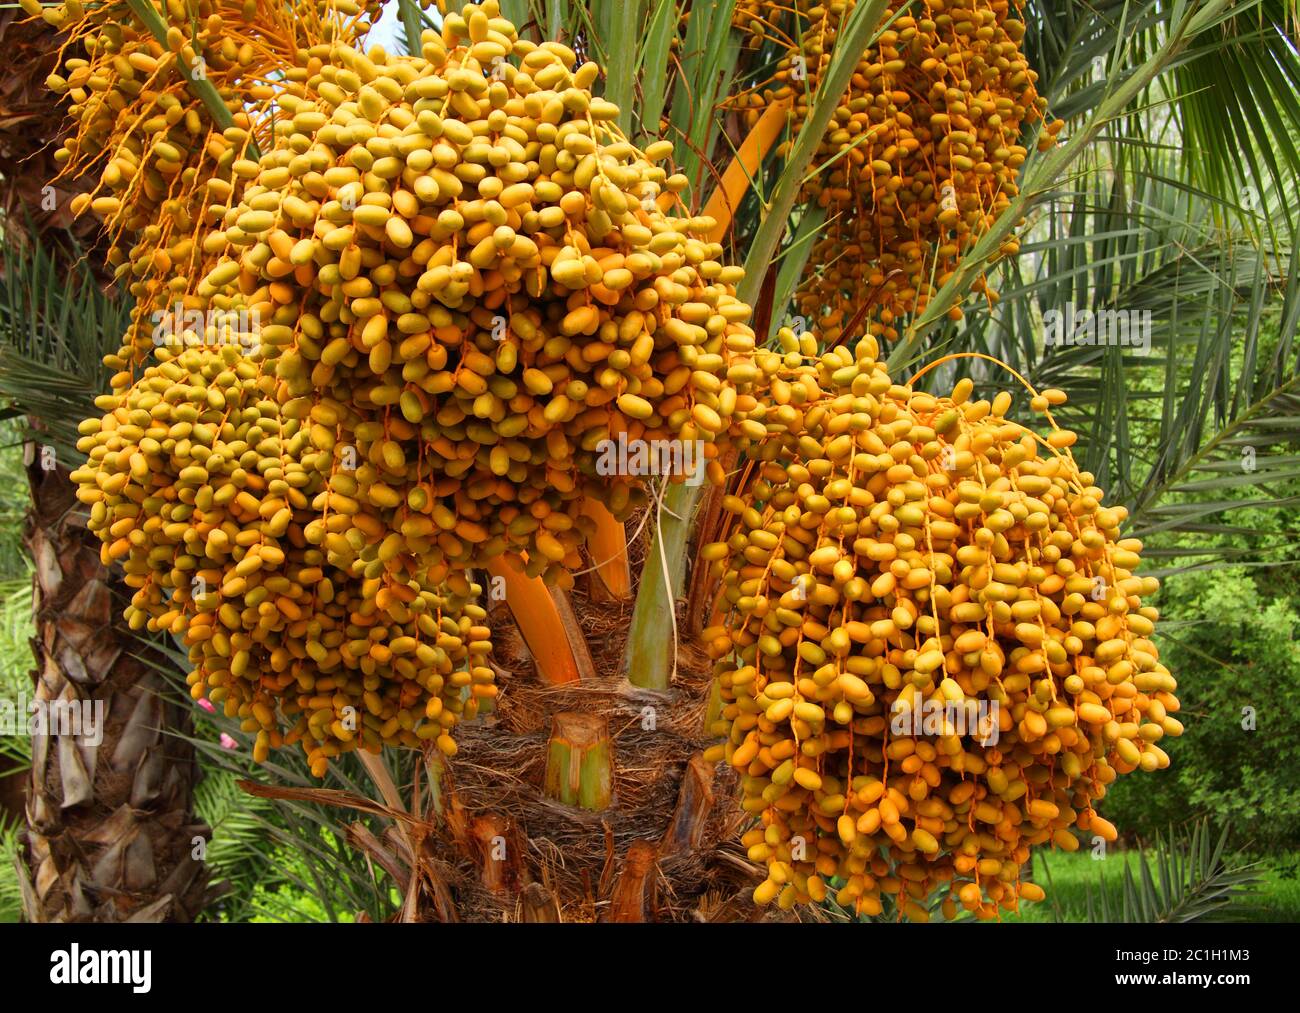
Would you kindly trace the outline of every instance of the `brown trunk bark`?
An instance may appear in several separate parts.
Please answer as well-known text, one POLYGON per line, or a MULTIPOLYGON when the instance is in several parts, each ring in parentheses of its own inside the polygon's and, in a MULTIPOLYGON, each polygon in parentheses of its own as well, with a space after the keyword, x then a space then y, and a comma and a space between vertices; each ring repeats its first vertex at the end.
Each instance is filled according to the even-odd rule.
POLYGON ((192 789, 199 774, 192 746, 173 732, 189 731, 187 710, 165 699, 163 678, 138 656, 142 646, 121 620, 123 586, 99 561, 99 540, 86 530, 67 470, 44 470, 37 446, 28 444, 27 469, 33 498, 25 539, 35 565, 34 699, 39 712, 51 717, 46 730, 34 729, 26 809, 28 823, 23 857, 28 876, 22 884, 25 917, 38 922, 191 921, 205 902, 207 875, 201 856, 211 831, 196 821, 191 809, 192 789), (49 709, 56 700, 77 708, 60 715, 49 709), (81 727, 60 718, 71 713, 87 718, 81 727))

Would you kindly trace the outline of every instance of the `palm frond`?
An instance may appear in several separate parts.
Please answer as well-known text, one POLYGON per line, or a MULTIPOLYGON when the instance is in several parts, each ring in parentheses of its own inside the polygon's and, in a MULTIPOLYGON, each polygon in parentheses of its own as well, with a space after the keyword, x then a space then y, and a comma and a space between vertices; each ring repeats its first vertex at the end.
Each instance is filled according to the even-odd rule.
POLYGON ((0 420, 0 583, 28 577, 30 566, 22 542, 23 522, 29 503, 29 496, 23 462, 23 423, 17 419, 0 420))
POLYGON ((1089 922, 1170 923, 1231 919, 1254 894, 1261 880, 1257 863, 1245 860, 1239 852, 1228 851, 1229 831, 1226 827, 1215 836, 1207 820, 1201 820, 1184 830, 1171 829, 1156 839, 1152 855, 1140 849, 1134 866, 1126 863, 1117 901, 1101 875, 1095 893, 1091 885, 1087 892, 1087 913, 1089 922))
POLYGON ((61 461, 76 460, 77 424, 94 410, 94 398, 107 387, 109 373, 102 363, 104 352, 114 347, 127 326, 130 308, 123 302, 101 291, 87 266, 79 263, 69 269, 35 236, 20 247, 7 249, 0 289, 0 405, 39 421, 42 441, 54 445, 61 461))
MULTIPOLYGON (((24 720, 19 699, 30 695, 33 658, 30 642, 35 630, 32 608, 32 583, 30 575, 0 583, 0 700, 14 707, 14 713, 24 720)), ((0 756, 19 769, 25 769, 31 762, 31 738, 24 734, 0 736, 0 756)))
MULTIPOLYGON (((1293 140, 1300 132, 1300 107, 1296 86, 1300 78, 1300 55, 1292 40, 1297 12, 1294 0, 1252 0, 1227 8, 1170 63, 1168 70, 1135 98, 1132 108, 1160 109, 1157 116, 1118 116, 1111 126, 1117 140, 1146 150, 1162 143, 1177 144, 1185 154, 1177 168, 1183 180, 1220 198, 1221 212, 1249 217, 1254 202, 1271 192, 1282 213, 1270 219, 1289 231, 1295 220, 1294 180, 1300 172, 1300 154, 1293 140)), ((1178 4, 1124 0, 1072 0, 1050 3, 1034 1, 1027 6, 1025 48, 1055 115, 1070 121, 1086 115, 1129 76, 1132 67, 1162 43, 1178 14, 1178 4)))
POLYGON ((887 363, 894 370, 903 370, 920 359, 928 335, 941 326, 951 308, 966 298, 973 284, 999 257, 1002 243, 1031 211, 1045 203, 1070 172, 1078 172, 1076 162, 1084 165, 1095 156, 1106 131, 1130 115, 1150 87, 1197 38, 1221 25, 1228 0, 1212 0, 1201 4, 1174 3, 1167 8, 1167 23, 1149 52, 1141 47, 1140 40, 1123 33, 1115 39, 1116 66, 1121 61, 1130 68, 1126 75, 1103 93, 1099 100, 1057 145, 1028 159, 1022 169, 1018 194, 966 253, 956 269, 927 306, 910 321, 902 339, 892 349, 887 363))
MULTIPOLYGON (((283 749, 265 763, 257 764, 251 758, 252 743, 236 719, 196 709, 183 678, 188 665, 185 653, 175 646, 141 635, 139 658, 164 675, 177 702, 194 710, 195 733, 181 736, 195 748, 200 764, 208 775, 196 791, 196 805, 214 831, 206 856, 213 866, 214 879, 224 878, 232 888, 218 908, 227 920, 241 920, 250 916, 266 920, 349 921, 362 914, 376 922, 391 916, 397 905, 391 880, 349 842, 338 810, 314 803, 259 799, 244 792, 234 783, 243 780, 301 789, 337 788, 357 794, 367 794, 368 775, 354 754, 333 761, 324 781, 313 776, 301 751, 283 749), (232 750, 221 743, 223 733, 237 744, 232 750)), ((398 785, 410 783, 419 751, 401 750, 384 756, 398 785)), ((373 826, 382 836, 382 821, 373 826)))

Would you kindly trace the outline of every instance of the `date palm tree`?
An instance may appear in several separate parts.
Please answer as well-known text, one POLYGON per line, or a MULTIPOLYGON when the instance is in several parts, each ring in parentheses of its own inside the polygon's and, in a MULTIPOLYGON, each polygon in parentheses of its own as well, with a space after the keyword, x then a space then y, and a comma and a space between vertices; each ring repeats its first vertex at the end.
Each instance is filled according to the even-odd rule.
MULTIPOLYGON (((1054 114, 1067 121, 1058 145, 1025 161, 1018 195, 922 312, 904 321, 887 351, 893 375, 905 379, 925 361, 954 353, 979 353, 1011 366, 1037 384, 1066 389, 1086 465, 1132 510, 1130 525, 1177 566, 1213 565, 1235 509, 1295 503, 1300 485, 1295 329, 1300 316, 1293 248, 1297 193, 1300 61, 1287 36, 1295 11, 1291 2, 1071 2, 1027 4, 1025 49, 1054 114), (1141 314, 1149 349, 1044 343, 1043 315, 1067 307, 1141 314), (999 301, 971 297, 971 282, 985 274, 997 285, 999 301), (1020 237, 1019 259, 996 256, 1011 235, 1020 237), (1222 122, 1234 140, 1224 151, 1222 122)), ((623 526, 593 504, 589 567, 570 591, 556 591, 503 565, 484 573, 501 695, 494 710, 463 729, 456 757, 400 751, 334 763, 324 786, 308 781, 298 760, 278 757, 254 774, 236 757, 207 746, 205 757, 242 772, 247 789, 296 815, 313 869, 354 862, 349 885, 377 868, 396 895, 359 898, 366 916, 408 920, 723 919, 758 917, 747 896, 758 875, 736 838, 749 819, 733 801, 735 774, 704 759, 712 699, 710 667, 694 641, 707 622, 709 586, 698 548, 720 535, 720 493, 668 483, 639 518, 623 526), (347 839, 353 856, 316 846, 325 827, 347 839), (339 806, 359 814, 340 828, 339 806)), ((691 181, 690 206, 718 218, 723 242, 748 273, 739 295, 756 307, 756 330, 766 339, 784 320, 824 218, 802 195, 818 147, 861 56, 882 29, 885 0, 847 3, 830 61, 801 121, 777 105, 750 130, 734 96, 759 86, 790 53, 810 6, 648 0, 533 2, 502 0, 502 11, 535 39, 558 37, 605 66, 604 95, 619 105, 628 136, 673 140, 676 166, 691 181), (737 10, 763 26, 757 35, 735 29, 737 10)), ((925 380, 938 386, 968 375, 984 390, 1006 381, 984 358, 948 360, 925 380)), ((437 24, 437 12, 402 2, 399 36, 416 49, 421 27, 437 24)))

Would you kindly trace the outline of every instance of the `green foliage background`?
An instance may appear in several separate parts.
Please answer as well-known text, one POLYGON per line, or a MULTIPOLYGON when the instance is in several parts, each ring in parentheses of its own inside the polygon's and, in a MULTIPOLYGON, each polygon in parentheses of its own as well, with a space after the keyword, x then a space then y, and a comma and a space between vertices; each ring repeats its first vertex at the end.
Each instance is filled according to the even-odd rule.
POLYGON ((1180 823, 1196 813, 1209 813, 1233 827, 1239 839, 1263 850, 1300 847, 1300 742, 1293 733, 1300 724, 1300 601, 1291 567, 1251 568, 1236 564, 1171 577, 1160 599, 1163 614, 1179 617, 1161 637, 1162 659, 1178 679, 1185 735, 1167 744, 1172 766, 1150 780, 1120 779, 1105 799, 1106 814, 1124 831, 1149 834, 1168 823, 1180 823))

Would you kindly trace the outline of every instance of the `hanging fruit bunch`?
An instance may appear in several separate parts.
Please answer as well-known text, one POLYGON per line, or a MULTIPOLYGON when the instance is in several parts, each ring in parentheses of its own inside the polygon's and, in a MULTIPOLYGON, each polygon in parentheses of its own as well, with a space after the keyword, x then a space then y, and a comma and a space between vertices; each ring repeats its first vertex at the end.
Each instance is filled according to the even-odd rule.
MULTIPOLYGON (((795 299, 801 314, 818 322, 821 339, 832 345, 860 306, 869 306, 869 332, 890 341, 898 336, 898 318, 921 311, 951 275, 962 256, 1018 194, 1016 175, 1027 154, 1019 138, 1028 125, 1042 118, 1047 103, 1035 91, 1036 75, 1019 49, 1025 29, 1004 0, 929 0, 921 8, 889 3, 876 42, 864 53, 814 161, 823 167, 806 181, 804 197, 826 209, 827 223, 812 251, 795 299)), ((767 100, 791 103, 794 123, 801 122, 829 61, 839 27, 853 4, 800 5, 800 43, 782 61, 767 100)), ((1040 147, 1050 146, 1061 125, 1058 120, 1040 134, 1040 147)), ((992 300, 997 297, 981 276, 973 286, 992 300)), ((1011 255, 1019 246, 1009 238, 1001 250, 1011 255)))
POLYGON ((25 0, 24 7, 65 32, 64 50, 86 54, 65 60, 63 72, 48 79, 53 90, 70 95, 71 134, 55 156, 62 178, 99 180, 92 192, 78 196, 71 207, 75 215, 90 210, 103 222, 109 245, 107 261, 135 301, 131 326, 118 354, 105 360, 123 373, 114 379, 115 390, 130 382, 130 369, 148 359, 160 319, 177 305, 195 309, 192 287, 212 260, 200 243, 209 201, 235 197, 242 181, 235 166, 269 138, 276 93, 305 79, 334 41, 359 41, 369 24, 360 19, 367 5, 353 0, 311 0, 262 8, 248 0, 209 0, 188 4, 172 1, 159 11, 148 4, 148 28, 141 24, 128 0, 87 5, 76 2, 44 8, 33 0, 25 0), (214 108, 221 112, 225 129, 213 123, 214 108))
POLYGON ((274 375, 263 371, 253 338, 234 318, 208 314, 194 287, 218 255, 202 241, 213 212, 242 192, 250 153, 272 140, 270 119, 281 93, 301 87, 335 44, 365 35, 364 5, 344 0, 264 10, 240 3, 169 4, 149 28, 139 26, 128 3, 45 9, 42 16, 80 43, 88 59, 70 59, 51 86, 70 93, 75 132, 57 156, 66 173, 97 175, 101 185, 72 208, 100 216, 113 245, 109 259, 137 301, 121 351, 105 360, 120 370, 99 406, 109 413, 82 426, 89 464, 75 474, 108 561, 121 560, 135 593, 126 615, 132 626, 176 633, 190 649, 192 692, 224 704, 228 716, 242 718, 259 760, 281 743, 301 741, 318 776, 329 758, 349 749, 434 739, 446 753, 455 749, 449 729, 494 692, 483 611, 471 602, 478 589, 461 576, 400 602, 372 580, 330 570, 302 534, 323 467, 298 420, 281 419, 274 375), (229 127, 214 126, 213 99, 224 105, 229 127))
POLYGON ((308 426, 280 414, 274 377, 231 344, 158 351, 158 358, 125 393, 100 398, 107 415, 81 425, 88 464, 74 473, 81 499, 91 505, 90 528, 104 539, 104 561, 122 563, 127 584, 136 589, 125 614, 132 628, 166 631, 183 639, 194 667, 188 681, 196 698, 206 696, 255 734, 253 758, 265 761, 270 748, 301 741, 315 774, 322 777, 328 759, 360 746, 376 751, 382 744, 416 746, 429 739, 448 754, 456 748, 449 732, 460 717, 473 717, 482 698, 494 696, 493 673, 483 657, 490 649, 484 611, 472 601, 480 590, 458 573, 439 586, 404 598, 394 598, 379 579, 355 578, 332 567, 303 534, 312 501, 324 486, 321 455, 311 445, 308 426))
POLYGON ((319 101, 279 100, 287 113, 283 137, 263 157, 240 202, 225 212, 205 243, 230 250, 199 291, 223 311, 245 306, 274 324, 261 333, 294 414, 328 402, 336 430, 322 439, 362 462, 353 476, 337 461, 328 489, 353 501, 336 519, 313 528, 337 566, 371 572, 472 566, 506 552, 527 552, 529 572, 566 584, 584 538, 583 500, 595 497, 621 518, 634 506, 637 477, 598 475, 599 447, 609 439, 710 439, 725 428, 724 378, 745 379, 753 343, 747 308, 732 293, 741 271, 718 263, 719 247, 701 241, 707 219, 670 217, 661 209, 686 182, 653 163, 671 150, 661 141, 644 154, 620 137, 615 106, 589 93, 599 68, 590 62, 573 71, 574 53, 560 43, 526 43, 485 7, 445 18, 442 37, 429 34, 423 58, 391 58, 338 46, 312 88, 319 101), (367 534, 361 545, 345 539, 343 528, 367 534), (503 61, 510 52, 522 55, 519 68, 503 61))
MULTIPOLYGON (((1091 474, 1079 470, 1069 450, 1075 434, 1054 427, 1045 440, 1007 417, 1011 394, 972 402, 969 379, 942 398, 893 381, 878 360, 875 338, 817 355, 813 339, 782 329, 785 369, 772 383, 772 405, 746 418, 768 430, 751 448, 758 471, 744 498, 727 497, 733 533, 704 551, 721 583, 717 625, 706 631, 725 707, 715 729, 728 740, 715 752, 742 773, 743 807, 761 821, 743 840, 769 873, 754 897, 786 906, 825 899, 834 882, 837 902, 862 914, 880 914, 885 894, 895 897, 900 914, 921 920, 933 891, 946 888, 949 918, 958 904, 984 919, 1043 893, 1020 875, 1034 845, 1078 848, 1072 827, 1113 841, 1116 830, 1093 809, 1118 774, 1167 766, 1160 738, 1181 733, 1175 683, 1150 639, 1158 612, 1141 601, 1158 590, 1155 578, 1135 576, 1141 544, 1118 535, 1126 509, 1106 506, 1091 474)), ((1048 417, 1065 395, 1047 390, 1030 404, 1048 417)))
MULTIPOLYGON (((298 740, 319 776, 340 752, 431 740, 453 753, 452 727, 494 694, 487 630, 467 571, 503 554, 550 583, 571 583, 595 501, 622 517, 636 504, 644 477, 599 474, 600 446, 618 437, 712 441, 758 401, 743 389, 756 381, 748 308, 733 295, 740 271, 719 264, 720 247, 703 240, 713 221, 665 214, 686 181, 655 164, 671 151, 662 141, 642 153, 620 135, 616 107, 590 93, 599 70, 559 43, 527 43, 491 0, 444 15, 441 33, 425 31, 419 57, 355 48, 367 25, 350 18, 357 6, 324 3, 307 44, 289 47, 276 82, 251 88, 265 119, 227 101, 233 125, 217 131, 193 108, 167 102, 203 92, 182 74, 156 95, 125 72, 159 75, 169 60, 205 61, 216 34, 162 52, 154 41, 68 7, 59 13, 119 73, 108 121, 99 68, 68 67, 79 131, 67 146, 69 164, 102 148, 104 189, 85 204, 135 247, 121 262, 145 306, 182 301, 161 343, 138 319, 114 363, 121 370, 82 432, 88 463, 74 474, 107 562, 122 560, 135 593, 127 613, 132 625, 179 635, 190 648, 192 694, 218 700, 256 736, 255 756, 298 740)), ((230 58, 231 89, 249 66, 242 44, 230 58)))

